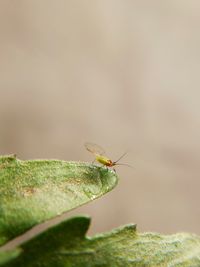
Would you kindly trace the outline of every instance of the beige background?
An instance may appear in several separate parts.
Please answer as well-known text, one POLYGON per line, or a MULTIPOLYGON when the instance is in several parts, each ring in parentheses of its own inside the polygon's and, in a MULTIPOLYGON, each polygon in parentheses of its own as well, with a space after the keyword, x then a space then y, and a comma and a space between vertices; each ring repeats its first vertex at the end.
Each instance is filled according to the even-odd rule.
POLYGON ((115 159, 127 149, 131 150, 124 161, 134 165, 134 170, 122 166, 116 170, 121 177, 119 185, 115 190, 101 199, 72 212, 72 214, 87 214, 92 216, 93 220, 90 234, 105 231, 126 223, 137 223, 140 231, 159 231, 165 233, 184 231, 200 233, 200 189, 200 38, 200 2, 195 0, 141 1, 100 0, 94 1, 68 0, 0 0, 0 154, 16 153, 20 159, 53 158, 71 160, 92 161, 92 156, 82 147, 85 141, 95 142, 103 146, 111 158, 115 159))

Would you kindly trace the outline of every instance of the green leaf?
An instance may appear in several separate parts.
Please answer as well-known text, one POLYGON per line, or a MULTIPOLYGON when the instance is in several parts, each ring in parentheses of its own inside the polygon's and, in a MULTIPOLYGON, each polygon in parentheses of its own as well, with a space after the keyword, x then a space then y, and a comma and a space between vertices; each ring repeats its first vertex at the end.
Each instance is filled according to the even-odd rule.
POLYGON ((23 233, 27 230, 35 225, 62 213, 68 211, 93 200, 99 197, 109 191, 116 186, 118 179, 115 172, 106 168, 96 166, 91 164, 78 162, 68 162, 56 160, 38 160, 22 161, 15 158, 15 156, 0 157, 0 245, 4 244, 9 240, 23 233))
POLYGON ((164 266, 177 267, 200 267, 200 237, 190 234, 182 233, 168 236, 152 233, 137 233, 135 225, 129 225, 115 230, 109 233, 98 235, 92 238, 84 237, 90 223, 90 219, 86 217, 78 217, 71 219, 53 227, 29 241, 22 246, 23 251, 18 258, 9 263, 4 265, 4 267, 35 267, 39 266, 46 267, 118 267, 146 266, 151 267, 164 266))
POLYGON ((8 251, 3 251, 1 252, 0 250, 0 266, 2 266, 6 263, 17 257, 21 252, 21 250, 19 249, 16 249, 8 251))

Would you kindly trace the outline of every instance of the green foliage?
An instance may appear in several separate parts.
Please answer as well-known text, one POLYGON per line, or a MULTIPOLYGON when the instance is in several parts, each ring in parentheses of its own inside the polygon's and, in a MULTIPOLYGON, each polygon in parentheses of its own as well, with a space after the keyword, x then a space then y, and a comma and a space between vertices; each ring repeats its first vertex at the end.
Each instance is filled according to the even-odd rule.
MULTIPOLYGON (((85 236, 90 223, 90 219, 86 217, 77 217, 61 223, 49 229, 23 244, 18 248, 5 252, 1 246, 0 251, 0 267, 7 267, 119 267, 123 266, 154 267, 181 267, 200 267, 200 237, 193 235, 184 233, 169 236, 165 236, 153 233, 137 233, 135 225, 129 225, 115 230, 109 233, 105 233, 91 238, 85 236)), ((45 160, 23 161, 16 159, 14 155, 13 156, 0 157, 0 245, 25 232, 33 226, 86 203, 95 199, 101 196, 115 187, 118 181, 115 171, 85 163, 75 162, 68 162, 56 160, 45 160)))
POLYGON ((158 234, 148 233, 141 234, 136 232, 136 225, 128 225, 124 227, 102 235, 98 235, 92 238, 84 236, 90 224, 90 219, 86 217, 77 217, 64 222, 48 230, 22 246, 22 252, 17 259, 15 259, 4 267, 35 267, 39 266, 48 267, 94 267, 98 266, 111 267, 137 266, 143 267, 148 266, 157 267, 155 266, 187 267, 196 267, 200 266, 200 238, 194 235, 186 234, 179 234, 168 236, 163 236, 158 234))
POLYGON ((4 264, 10 261, 18 256, 21 252, 21 250, 19 249, 14 249, 10 251, 0 251, 0 266, 5 266, 4 264))
POLYGON ((5 157, 0 157, 0 246, 9 240, 23 233, 35 225, 60 214, 80 206, 97 198, 109 191, 116 186, 118 179, 114 171, 113 171, 90 164, 78 162, 68 162, 56 160, 44 160, 22 161, 15 158, 15 156, 9 156, 5 157))

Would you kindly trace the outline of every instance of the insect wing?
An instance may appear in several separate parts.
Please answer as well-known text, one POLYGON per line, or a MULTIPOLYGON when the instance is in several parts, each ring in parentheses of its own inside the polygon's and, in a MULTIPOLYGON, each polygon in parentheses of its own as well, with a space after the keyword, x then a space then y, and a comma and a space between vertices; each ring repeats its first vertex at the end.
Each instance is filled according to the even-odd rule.
POLYGON ((102 148, 96 144, 92 143, 85 143, 85 148, 90 152, 94 154, 102 155, 106 153, 105 152, 103 148, 102 148))

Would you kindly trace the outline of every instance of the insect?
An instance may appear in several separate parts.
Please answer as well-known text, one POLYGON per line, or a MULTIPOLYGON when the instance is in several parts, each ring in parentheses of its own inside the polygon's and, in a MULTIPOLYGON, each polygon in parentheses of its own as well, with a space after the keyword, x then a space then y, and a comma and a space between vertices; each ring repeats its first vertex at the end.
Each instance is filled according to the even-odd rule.
POLYGON ((85 143, 85 148, 95 156, 95 160, 101 164, 107 167, 113 167, 117 165, 123 165, 131 167, 133 166, 123 163, 117 163, 128 153, 126 152, 119 157, 118 160, 114 161, 105 156, 104 157, 105 152, 103 148, 102 148, 96 144, 92 143, 85 143))

